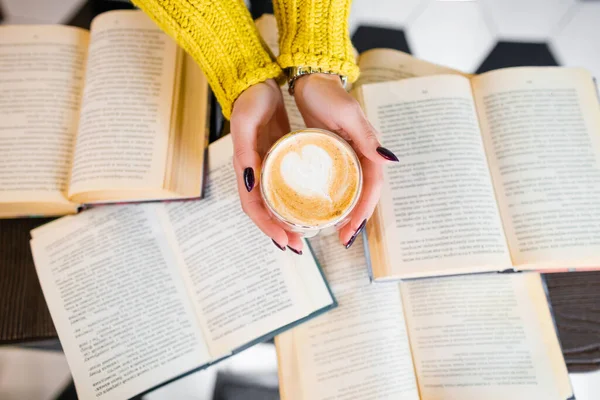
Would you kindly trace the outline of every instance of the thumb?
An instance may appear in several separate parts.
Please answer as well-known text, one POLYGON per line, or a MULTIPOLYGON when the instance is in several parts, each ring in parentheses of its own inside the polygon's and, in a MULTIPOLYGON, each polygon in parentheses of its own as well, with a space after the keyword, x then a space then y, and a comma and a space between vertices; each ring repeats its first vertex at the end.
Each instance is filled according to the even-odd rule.
POLYGON ((363 111, 356 101, 348 107, 348 111, 341 113, 341 117, 337 124, 349 137, 354 143, 356 148, 366 157, 373 162, 380 164, 388 162, 399 162, 397 156, 391 151, 380 144, 376 130, 368 120, 363 111))
POLYGON ((234 152, 233 161, 237 179, 241 181, 247 192, 251 192, 256 185, 260 172, 261 158, 257 150, 257 135, 250 126, 247 130, 243 131, 234 130, 232 126, 232 137, 234 152))
POLYGON ((238 181, 246 188, 247 192, 251 192, 256 185, 260 172, 261 158, 259 152, 259 143, 258 139, 261 127, 266 126, 272 117, 274 112, 269 100, 264 98, 266 92, 258 85, 251 87, 241 94, 234 104, 231 119, 231 132, 234 151, 233 163, 238 181))

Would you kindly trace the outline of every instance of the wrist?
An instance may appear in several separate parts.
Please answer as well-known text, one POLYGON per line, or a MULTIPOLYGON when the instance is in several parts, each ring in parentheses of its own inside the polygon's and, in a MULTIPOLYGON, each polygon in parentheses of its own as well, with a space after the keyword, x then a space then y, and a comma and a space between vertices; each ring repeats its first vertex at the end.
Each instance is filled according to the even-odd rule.
POLYGON ((329 73, 325 72, 321 73, 317 72, 298 76, 293 79, 293 83, 290 79, 290 91, 292 95, 296 96, 297 93, 301 93, 308 87, 313 87, 317 85, 337 86, 343 90, 345 90, 345 78, 337 74, 329 73))

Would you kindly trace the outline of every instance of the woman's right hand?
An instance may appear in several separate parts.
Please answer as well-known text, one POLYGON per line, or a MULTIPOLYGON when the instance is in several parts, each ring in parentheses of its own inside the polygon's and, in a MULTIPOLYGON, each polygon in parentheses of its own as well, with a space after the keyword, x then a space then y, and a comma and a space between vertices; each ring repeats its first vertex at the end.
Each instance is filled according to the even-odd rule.
POLYGON ((237 180, 242 209, 263 232, 272 239, 279 249, 285 250, 286 246, 296 253, 301 253, 303 245, 300 235, 285 231, 271 216, 264 204, 260 191, 260 181, 261 165, 263 157, 274 142, 290 131, 290 127, 280 88, 274 80, 270 79, 252 86, 244 91, 237 99, 234 104, 230 122, 234 151, 233 162, 237 180))
POLYGON ((357 101, 344 89, 339 76, 327 74, 313 74, 298 78, 295 88, 295 99, 299 110, 302 115, 307 127, 322 128, 336 133, 348 141, 355 150, 361 162, 363 174, 363 190, 360 201, 351 213, 350 223, 341 228, 339 234, 340 240, 345 247, 349 248, 364 228, 367 220, 371 217, 379 200, 383 181, 383 165, 393 162, 397 162, 398 158, 389 150, 381 146, 375 129, 369 122, 357 101))

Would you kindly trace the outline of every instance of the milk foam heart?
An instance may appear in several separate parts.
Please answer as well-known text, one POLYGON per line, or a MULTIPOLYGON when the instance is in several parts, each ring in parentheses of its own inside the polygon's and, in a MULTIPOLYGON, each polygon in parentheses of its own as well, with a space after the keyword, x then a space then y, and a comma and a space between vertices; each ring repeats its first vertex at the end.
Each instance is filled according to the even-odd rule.
POLYGON ((319 130, 308 129, 288 134, 274 145, 264 160, 260 181, 260 189, 266 206, 273 212, 275 217, 286 223, 292 223, 304 228, 321 227, 345 219, 358 200, 362 181, 359 162, 351 147, 337 135, 319 130))
POLYGON ((323 149, 313 144, 309 144, 301 147, 301 155, 296 152, 289 152, 283 158, 280 165, 280 172, 286 184, 299 194, 303 196, 319 196, 331 201, 329 190, 329 185, 331 178, 333 163, 331 156, 323 149))

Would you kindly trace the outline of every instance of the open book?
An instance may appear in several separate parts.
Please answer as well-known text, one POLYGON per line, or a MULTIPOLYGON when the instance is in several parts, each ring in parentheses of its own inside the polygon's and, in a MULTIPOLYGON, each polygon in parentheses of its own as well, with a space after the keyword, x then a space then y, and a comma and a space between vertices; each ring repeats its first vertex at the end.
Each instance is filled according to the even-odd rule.
POLYGON ((82 203, 136 201, 200 197, 202 193, 204 155, 208 136, 208 83, 196 64, 141 11, 112 11, 95 17, 90 31, 64 26, 0 26, 0 127, 0 218, 30 215, 58 215, 74 213, 82 203))
POLYGON ((38 276, 52 317, 68 361, 80 399, 127 399, 211 364, 333 307, 335 302, 310 251, 301 256, 278 250, 243 213, 240 207, 232 161, 232 143, 228 136, 209 146, 209 176, 204 200, 195 201, 99 207, 59 219, 32 231, 31 245, 38 276))
POLYGON ((281 400, 386 400, 440 400, 445 399, 484 400, 566 400, 572 398, 572 389, 539 274, 532 272, 517 274, 483 274, 413 280, 400 283, 370 284, 362 249, 357 242, 349 251, 339 247, 336 237, 311 239, 311 244, 339 304, 336 309, 276 337, 281 400))
MULTIPOLYGON (((385 169, 381 202, 367 228, 373 278, 377 280, 501 270, 524 270, 559 271, 600 266, 600 106, 592 76, 583 69, 548 67, 529 67, 502 69, 471 77, 443 69, 438 76, 434 65, 422 69, 418 66, 412 69, 426 76, 389 82, 362 84, 354 90, 369 119, 380 133, 382 143, 399 157, 400 162, 385 169)), ((383 62, 380 51, 372 51, 361 57, 361 63, 374 56, 383 62)), ((410 65, 410 57, 404 55, 405 63, 410 65)))

